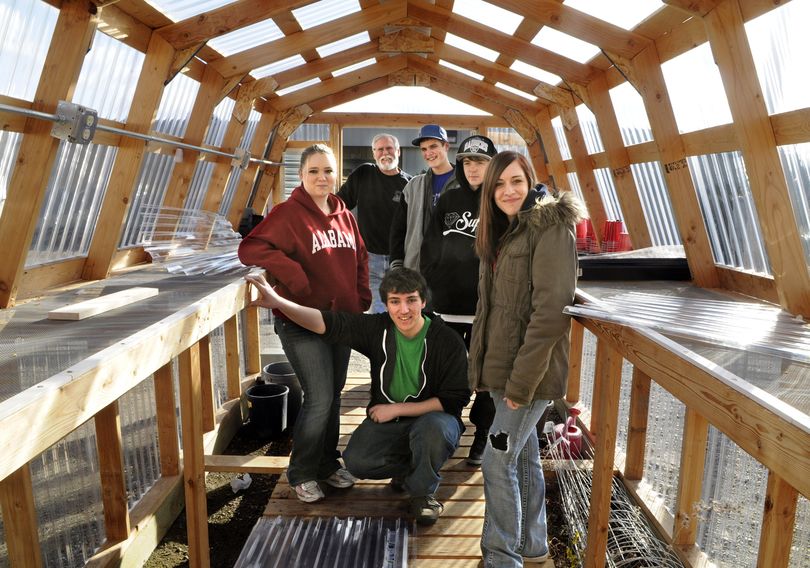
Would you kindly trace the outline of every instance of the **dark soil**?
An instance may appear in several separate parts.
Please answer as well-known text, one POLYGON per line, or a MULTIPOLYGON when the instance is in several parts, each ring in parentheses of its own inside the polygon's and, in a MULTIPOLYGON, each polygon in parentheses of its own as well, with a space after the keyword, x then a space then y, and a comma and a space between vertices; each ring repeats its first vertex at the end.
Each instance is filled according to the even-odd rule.
MULTIPOLYGON (((229 473, 209 473, 206 481, 209 528, 210 559, 212 568, 232 568, 256 522, 261 516, 278 479, 277 475, 251 475, 252 482, 249 488, 234 494, 229 483, 235 475, 229 473)), ((553 477, 549 476, 546 483, 547 512, 550 547, 556 568, 575 568, 569 548, 570 538, 562 509, 558 486, 553 477)), ((185 512, 182 512, 145 564, 145 568, 172 568, 188 566, 188 554, 185 512)), ((274 456, 289 455, 291 443, 288 437, 272 441, 256 440, 248 427, 242 427, 224 453, 234 455, 265 455, 274 456)))

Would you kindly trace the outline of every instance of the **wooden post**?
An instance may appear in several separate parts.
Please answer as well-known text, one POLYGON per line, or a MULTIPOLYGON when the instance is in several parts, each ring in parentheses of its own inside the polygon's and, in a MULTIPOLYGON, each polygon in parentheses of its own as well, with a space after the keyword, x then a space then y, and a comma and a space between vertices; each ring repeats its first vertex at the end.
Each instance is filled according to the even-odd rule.
MULTIPOLYGON (((243 172, 239 169, 234 170, 230 161, 220 157, 214 166, 202 206, 203 210, 218 213, 221 205, 225 188, 231 175, 240 176, 243 172)), ((234 153, 246 129, 247 121, 241 122, 233 114, 227 127, 221 148, 222 152, 234 153)))
POLYGON ((579 322, 572 318, 570 334, 570 344, 568 374, 568 384, 566 396, 566 402, 573 404, 579 401, 580 397, 581 373, 581 368, 584 339, 584 328, 579 322))
POLYGON ((685 416, 677 499, 673 533, 673 544, 689 546, 695 543, 697 527, 697 506, 700 500, 708 434, 708 421, 701 415, 687 407, 685 416))
POLYGON ((241 348, 239 338, 238 314, 227 320, 224 325, 225 345, 226 350, 227 384, 227 395, 229 400, 241 397, 241 373, 240 368, 241 348))
POLYGON ((584 563, 585 568, 602 568, 605 564, 607 544, 608 523, 612 490, 614 459, 623 358, 602 340, 597 343, 594 399, 600 401, 593 431, 598 432, 594 449, 595 453, 594 457, 591 498, 589 511, 587 541, 584 563))
POLYGON ((130 521, 123 458, 123 449, 121 425, 118 403, 117 400, 99 412, 94 418, 99 464, 106 536, 108 542, 119 542, 127 539, 130 532, 130 521))
POLYGON ((202 415, 203 431, 208 432, 213 431, 215 427, 215 418, 214 385, 212 367, 212 353, 210 335, 207 335, 200 340, 200 365, 202 404, 202 415))
POLYGON ((630 398, 629 419, 627 438, 627 445, 624 474, 626 480, 641 480, 644 472, 644 464, 651 384, 651 378, 634 366, 630 398))
MULTIPOLYGON (((146 143, 142 140, 121 136, 110 179, 101 207, 83 272, 84 279, 103 279, 108 275, 120 236, 127 209, 146 151, 146 143)), ((126 122, 127 130, 143 134, 148 134, 164 90, 164 83, 175 55, 175 50, 157 33, 152 33, 141 73, 136 86, 132 104, 126 122)))
MULTIPOLYGON (((0 265, 0 309, 14 304, 26 259, 31 243, 60 141, 50 135, 52 122, 29 117, 25 123, 19 149, 8 187, 6 200, 0 219, 0 240, 3 244, 3 261, 0 265)), ((58 100, 70 100, 97 24, 89 11, 90 4, 83 0, 65 0, 62 4, 31 109, 36 111, 54 113, 58 100)))
POLYGON ((336 174, 338 188, 343 182, 343 136, 342 125, 338 123, 329 123, 329 132, 330 136, 329 141, 330 146, 335 156, 337 169, 336 174))
POLYGON ((206 568, 210 565, 204 461, 202 415, 202 393, 200 371, 200 353, 199 344, 195 344, 179 355, 180 371, 180 389, 183 450, 183 470, 185 493, 189 562, 190 568, 206 568))
POLYGON ((172 364, 168 363, 160 368, 154 373, 153 378, 155 393, 156 415, 161 468, 161 476, 167 477, 179 474, 179 445, 177 427, 176 402, 172 369, 172 364))
POLYGON ((245 373, 250 374, 261 373, 260 323, 260 315, 259 308, 254 306, 245 308, 246 318, 246 328, 244 332, 246 340, 246 366, 245 373))
POLYGON ((10 566, 24 568, 38 568, 42 566, 41 552, 38 535, 37 516, 33 496, 30 466, 26 464, 0 482, 0 505, 2 509, 5 538, 8 550, 8 558, 10 566))
POLYGON ((791 546, 793 539, 798 496, 798 491, 776 474, 769 471, 757 562, 757 568, 785 568, 789 566, 791 546))

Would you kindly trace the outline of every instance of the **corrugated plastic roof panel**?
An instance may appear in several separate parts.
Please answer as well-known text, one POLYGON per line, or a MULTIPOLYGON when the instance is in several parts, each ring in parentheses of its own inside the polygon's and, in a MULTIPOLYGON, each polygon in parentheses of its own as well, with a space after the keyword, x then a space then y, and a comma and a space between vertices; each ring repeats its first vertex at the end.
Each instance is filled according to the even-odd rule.
POLYGON ((272 19, 268 19, 234 31, 209 41, 208 44, 225 57, 247 50, 256 46, 262 44, 284 37, 284 34, 278 27, 272 19))
POLYGON ((294 16, 304 30, 329 22, 352 13, 359 12, 361 9, 358 0, 321 0, 311 4, 292 10, 294 16))

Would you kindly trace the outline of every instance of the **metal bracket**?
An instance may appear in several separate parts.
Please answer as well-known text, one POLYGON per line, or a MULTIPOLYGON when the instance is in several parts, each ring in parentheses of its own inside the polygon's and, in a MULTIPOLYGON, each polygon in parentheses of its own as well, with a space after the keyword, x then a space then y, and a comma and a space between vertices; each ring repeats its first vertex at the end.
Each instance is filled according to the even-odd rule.
POLYGON ((51 135, 56 138, 83 145, 89 144, 92 140, 94 136, 98 122, 98 116, 97 111, 66 101, 59 101, 57 106, 56 113, 57 119, 51 130, 51 135))
POLYGON ((247 169, 251 159, 250 153, 243 148, 236 148, 234 151, 234 157, 231 161, 231 165, 235 167, 239 167, 242 171, 247 169))

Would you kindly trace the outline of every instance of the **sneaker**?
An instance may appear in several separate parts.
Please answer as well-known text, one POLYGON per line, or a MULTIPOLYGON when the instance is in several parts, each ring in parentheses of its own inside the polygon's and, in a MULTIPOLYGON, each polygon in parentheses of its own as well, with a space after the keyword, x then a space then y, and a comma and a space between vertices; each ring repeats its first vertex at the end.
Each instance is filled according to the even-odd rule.
POLYGON ((546 553, 540 556, 532 557, 522 557, 523 563, 526 564, 541 564, 545 562, 550 559, 550 552, 546 552, 546 553))
POLYGON ((435 523, 443 511, 443 505, 437 501, 433 495, 429 495, 421 497, 415 497, 410 500, 410 510, 419 525, 431 525, 435 523))
POLYGON ((475 466, 481 465, 482 461, 482 457, 487 444, 487 432, 480 432, 476 431, 473 442, 471 445, 467 460, 467 464, 475 466))
POLYGON ((390 486, 394 492, 401 493, 405 491, 404 481, 405 483, 404 477, 399 476, 391 477, 390 486))
POLYGON ((356 478, 350 474, 345 468, 339 468, 323 481, 330 486, 337 488, 348 488, 353 486, 356 482, 356 478))
POLYGON ((299 500, 308 503, 316 502, 324 498, 325 495, 316 481, 309 481, 293 486, 293 487, 299 500))

